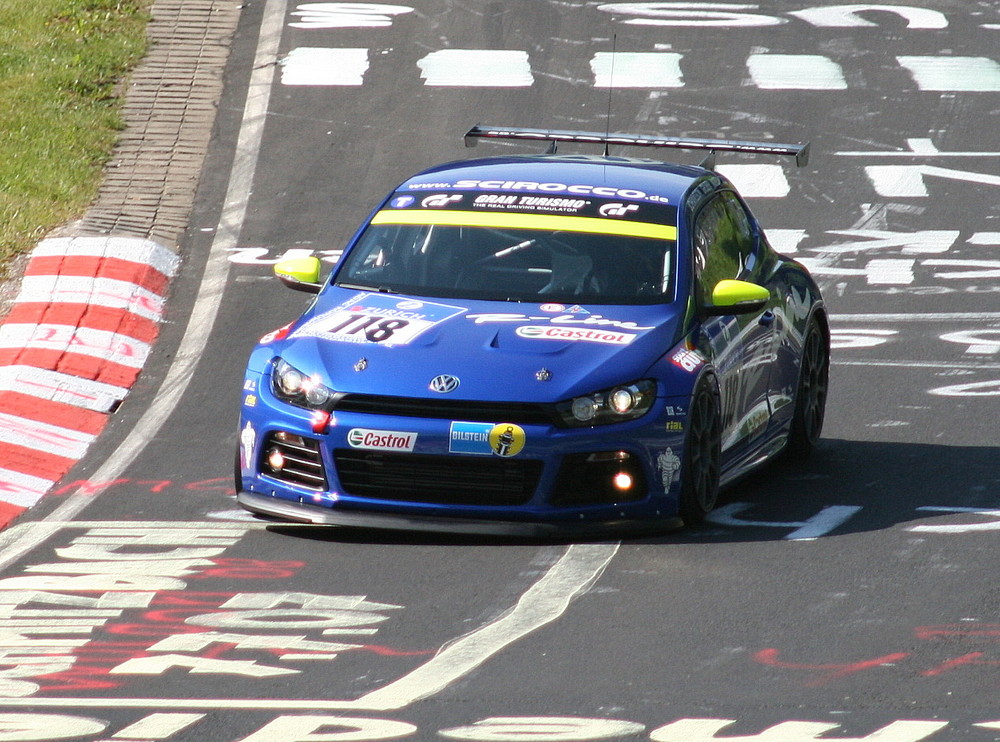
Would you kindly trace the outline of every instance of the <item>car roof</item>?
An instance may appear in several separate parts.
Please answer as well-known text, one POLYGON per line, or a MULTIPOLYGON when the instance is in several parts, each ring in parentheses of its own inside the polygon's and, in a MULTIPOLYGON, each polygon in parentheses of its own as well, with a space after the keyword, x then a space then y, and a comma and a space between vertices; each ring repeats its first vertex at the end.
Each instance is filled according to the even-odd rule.
POLYGON ((544 154, 503 156, 452 162, 432 167, 409 178, 397 190, 463 189, 539 193, 555 195, 577 192, 567 188, 573 186, 607 189, 593 193, 609 197, 629 199, 629 192, 640 192, 642 200, 654 199, 677 206, 693 183, 706 176, 717 174, 698 166, 666 163, 656 160, 611 156, 544 154))

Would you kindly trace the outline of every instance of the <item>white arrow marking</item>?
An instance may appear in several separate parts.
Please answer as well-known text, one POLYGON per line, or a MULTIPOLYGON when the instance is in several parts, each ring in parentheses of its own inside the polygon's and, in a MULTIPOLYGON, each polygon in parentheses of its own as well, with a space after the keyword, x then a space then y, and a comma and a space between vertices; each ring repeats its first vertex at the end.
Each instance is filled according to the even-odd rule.
POLYGON ((841 525, 862 509, 860 506, 826 506, 816 515, 804 521, 793 522, 744 520, 736 516, 753 507, 753 503, 736 502, 726 505, 709 514, 708 520, 714 524, 741 527, 793 528, 793 532, 783 537, 786 540, 813 540, 830 532, 841 525))

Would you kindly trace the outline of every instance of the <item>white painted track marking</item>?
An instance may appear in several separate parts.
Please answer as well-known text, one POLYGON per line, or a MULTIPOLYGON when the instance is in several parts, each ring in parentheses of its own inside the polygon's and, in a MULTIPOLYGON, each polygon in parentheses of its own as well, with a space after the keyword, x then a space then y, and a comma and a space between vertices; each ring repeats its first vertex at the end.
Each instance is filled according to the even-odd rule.
POLYGON ((939 11, 916 7, 885 5, 856 4, 858 5, 840 5, 832 7, 814 7, 796 11, 790 11, 789 15, 797 17, 810 23, 815 26, 828 28, 877 27, 877 23, 866 19, 860 15, 860 11, 878 11, 897 14, 906 20, 908 29, 941 29, 949 27, 947 17, 939 11))
POLYGON ((920 90, 942 92, 993 92, 1000 91, 1000 65, 992 59, 984 57, 905 56, 900 56, 896 58, 900 65, 907 69, 920 90))
POLYGON ((113 258, 149 266, 165 276, 174 276, 181 260, 169 249, 153 241, 111 236, 105 237, 46 238, 31 253, 32 258, 45 257, 91 257, 108 259, 113 258))
MULTIPOLYGON (((417 62, 425 85, 449 87, 528 87, 534 82, 529 51, 524 50, 470 49, 446 49, 430 52, 417 62)), ((745 62, 748 76, 725 69, 721 74, 732 74, 731 84, 752 85, 763 91, 800 90, 835 91, 866 85, 854 74, 850 86, 840 64, 823 55, 755 53, 748 56, 745 62)), ((291 50, 281 63, 285 68, 281 80, 286 86, 363 85, 370 61, 383 58, 383 52, 366 48, 346 49, 338 47, 300 47, 291 50)), ((685 87, 681 64, 686 57, 682 52, 619 52, 614 55, 614 75, 611 81, 611 52, 596 52, 589 62, 595 88, 607 88, 612 81, 616 88, 672 89, 685 87)), ((938 92, 995 92, 1000 90, 1000 64, 987 57, 924 56, 920 57, 897 57, 897 63, 913 78, 916 89, 938 92)), ((850 155, 868 155, 872 153, 838 153, 850 155)), ((964 156, 980 156, 974 152, 964 156)))
POLYGON ((63 427, 6 414, 0 412, 0 442, 9 443, 28 447, 34 450, 58 456, 81 458, 90 444, 95 439, 94 435, 63 427))
POLYGON ((203 718, 205 714, 152 714, 121 730, 113 735, 114 739, 124 740, 156 740, 165 739, 183 730, 203 718))
POLYGON ((15 304, 43 301, 47 303, 78 303, 124 310, 159 323, 162 318, 164 300, 162 296, 127 281, 109 278, 66 275, 30 275, 23 278, 19 295, 14 300, 15 304))
POLYGON ((717 167, 717 171, 724 175, 731 180, 741 194, 748 198, 783 198, 788 195, 791 189, 781 165, 769 164, 725 164, 717 167))
POLYGON ((52 350, 67 353, 76 353, 139 369, 143 367, 151 349, 150 344, 121 333, 84 327, 45 323, 8 323, 0 327, 0 348, 28 348, 38 350, 52 350))
POLYGON ((826 57, 818 55, 760 54, 751 54, 746 63, 753 82, 758 88, 768 90, 778 89, 785 90, 840 90, 847 89, 847 84, 839 65, 826 57))
POLYGON ((1000 321, 1000 312, 955 312, 951 313, 913 313, 909 314, 899 313, 871 314, 867 313, 849 314, 832 314, 830 320, 837 322, 841 321, 862 322, 945 322, 949 321, 972 322, 993 322, 1000 321))
POLYGON ((575 598, 583 594, 601 575, 618 550, 620 543, 607 544, 579 544, 570 546, 561 558, 544 576, 525 592, 510 612, 497 620, 445 646, 433 659, 402 678, 383 688, 363 696, 357 703, 362 707, 381 710, 400 709, 438 692, 468 673, 510 644, 560 617, 575 598))
POLYGON ((379 28, 391 26, 394 16, 413 12, 413 8, 406 6, 382 4, 321 2, 301 4, 292 14, 302 20, 288 24, 293 28, 312 30, 351 28, 379 28))
POLYGON ((858 506, 843 506, 835 505, 823 507, 817 514, 803 521, 757 521, 738 517, 741 513, 754 507, 754 503, 734 502, 723 506, 709 513, 707 517, 711 523, 739 528, 748 527, 756 527, 790 529, 795 529, 783 537, 785 540, 798 541, 813 541, 837 528, 862 509, 858 506))
MULTIPOLYGON (((946 368, 950 370, 989 370, 1000 369, 1000 364, 993 363, 949 361, 945 362, 937 361, 892 360, 888 361, 870 360, 842 360, 838 359, 832 362, 838 366, 862 366, 892 368, 926 368, 940 370, 946 368)), ((997 381, 982 382, 982 384, 997 385, 997 381)))
POLYGON ((613 54, 608 52, 598 52, 592 58, 590 64, 594 79, 594 87, 603 88, 613 86, 617 88, 678 88, 684 86, 680 62, 683 55, 678 53, 658 52, 617 52, 613 54))
POLYGON ((476 87, 530 87, 534 81, 527 52, 516 50, 460 49, 445 49, 428 54, 417 62, 426 85, 453 87, 465 86, 476 87))
POLYGON ((27 508, 35 504, 55 483, 54 481, 14 471, 0 467, 0 492, 3 496, 3 502, 27 508))
POLYGON ((60 402, 95 411, 107 413, 128 394, 128 388, 103 383, 68 374, 27 365, 14 365, 0 368, 0 391, 15 391, 42 399, 60 402))
POLYGON ((281 62, 281 84, 288 86, 362 86, 365 74, 369 67, 368 50, 363 48, 326 48, 300 47, 291 51, 281 62))
MULTIPOLYGON (((400 709, 439 692, 453 682, 473 671, 509 645, 561 617, 575 599, 583 595, 600 577, 621 546, 619 542, 603 544, 578 544, 569 546, 559 560, 529 588, 505 615, 446 645, 430 660, 403 677, 356 700, 278 699, 263 700, 235 699, 114 699, 115 706, 134 708, 242 709, 355 710, 383 711, 400 709)), ((256 523, 236 526, 218 523, 153 521, 127 523, 128 528, 140 532, 164 529, 219 531, 228 534, 233 531, 266 530, 270 523, 256 523)), ((105 698, 31 698, 0 698, 0 706, 73 707, 101 707, 109 704, 105 698)), ((54 531, 64 528, 87 529, 106 527, 106 523, 99 521, 58 522, 50 521, 45 524, 54 531)), ((289 524, 291 528, 308 527, 289 524)))

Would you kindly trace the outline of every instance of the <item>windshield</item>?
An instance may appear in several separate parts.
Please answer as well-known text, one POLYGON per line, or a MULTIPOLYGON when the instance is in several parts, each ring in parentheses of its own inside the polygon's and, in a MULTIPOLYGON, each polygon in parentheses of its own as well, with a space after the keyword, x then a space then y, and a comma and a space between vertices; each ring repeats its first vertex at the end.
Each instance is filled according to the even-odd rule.
POLYGON ((376 214, 367 230, 345 259, 334 280, 337 286, 425 296, 507 301, 609 304, 652 304, 672 301, 675 240, 675 227, 641 222, 546 214, 411 210, 383 210, 376 214))

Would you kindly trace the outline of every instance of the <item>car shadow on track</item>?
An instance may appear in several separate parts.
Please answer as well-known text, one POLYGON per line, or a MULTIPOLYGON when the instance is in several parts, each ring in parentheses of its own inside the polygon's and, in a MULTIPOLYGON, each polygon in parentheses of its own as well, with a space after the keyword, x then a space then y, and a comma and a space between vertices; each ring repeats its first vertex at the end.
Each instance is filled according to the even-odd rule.
POLYGON ((1000 480, 996 448, 824 439, 808 460, 799 462, 781 458, 725 489, 710 520, 701 526, 633 534, 598 534, 590 537, 532 538, 397 531, 274 523, 267 530, 298 538, 327 542, 375 544, 478 546, 523 545, 614 542, 620 539, 627 543, 693 543, 795 540, 888 530, 898 526, 926 528, 974 524, 985 530, 992 522, 1000 532, 1000 498, 996 494, 1000 480), (984 511, 998 509, 995 517, 984 511))
POLYGON ((997 448, 824 439, 808 459, 800 462, 781 458, 724 490, 711 522, 697 528, 682 530, 667 541, 736 541, 779 540, 793 538, 800 527, 805 537, 809 531, 802 524, 816 523, 821 531, 824 518, 831 524, 837 523, 838 513, 844 520, 819 537, 888 530, 899 526, 924 528, 958 524, 995 523, 1000 531, 1000 511, 996 517, 980 512, 1000 508, 1000 499, 996 494, 1000 473, 996 466, 997 448))

